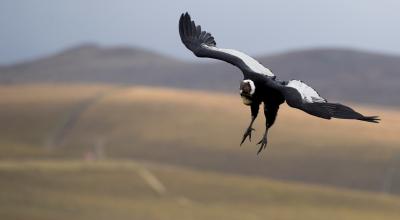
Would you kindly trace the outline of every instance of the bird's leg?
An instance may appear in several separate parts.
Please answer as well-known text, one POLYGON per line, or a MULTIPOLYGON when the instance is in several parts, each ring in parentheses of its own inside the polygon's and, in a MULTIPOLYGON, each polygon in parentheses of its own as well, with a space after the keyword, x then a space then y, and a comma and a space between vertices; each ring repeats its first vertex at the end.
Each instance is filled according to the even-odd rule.
POLYGON ((250 107, 251 109, 251 121, 243 136, 242 140, 240 144, 241 145, 243 144, 247 137, 249 137, 249 141, 251 141, 251 132, 255 130, 252 127, 253 124, 258 114, 259 108, 260 103, 258 102, 253 102, 250 107))
POLYGON ((249 137, 249 141, 251 142, 251 132, 255 130, 255 129, 252 128, 252 126, 256 118, 257 117, 253 116, 252 117, 251 121, 243 136, 242 140, 240 144, 241 145, 243 144, 247 137, 249 137))
MULTIPOLYGON (((256 143, 261 145, 258 151, 257 150, 257 155, 264 149, 266 148, 268 140, 267 141, 268 130, 270 126, 269 121, 267 115, 265 118, 266 122, 265 127, 265 132, 262 139, 258 142, 259 143, 256 143)), ((265 106, 264 105, 265 111, 263 112, 267 113, 265 106)))
POLYGON ((266 148, 268 140, 267 138, 268 132, 268 128, 267 126, 264 134, 263 137, 257 144, 260 144, 261 145, 258 151, 257 150, 257 155, 264 149, 266 148))

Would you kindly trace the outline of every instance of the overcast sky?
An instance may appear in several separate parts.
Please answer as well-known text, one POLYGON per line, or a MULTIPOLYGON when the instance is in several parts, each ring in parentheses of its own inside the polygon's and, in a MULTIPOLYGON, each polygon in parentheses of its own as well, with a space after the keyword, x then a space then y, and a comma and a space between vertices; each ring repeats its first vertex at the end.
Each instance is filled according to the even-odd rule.
POLYGON ((199 0, 194 1, 174 0, 162 1, 142 0, 21 0, 0 0, 0 64, 6 64, 28 60, 56 52, 68 47, 83 43, 93 42, 103 45, 119 45, 138 46, 178 57, 184 59, 194 58, 181 44, 178 36, 177 23, 181 12, 189 11, 196 22, 215 36, 218 46, 237 49, 250 54, 264 54, 311 47, 347 47, 400 54, 400 0, 305 0, 299 1, 287 0, 271 1, 267 0, 225 1, 199 0))

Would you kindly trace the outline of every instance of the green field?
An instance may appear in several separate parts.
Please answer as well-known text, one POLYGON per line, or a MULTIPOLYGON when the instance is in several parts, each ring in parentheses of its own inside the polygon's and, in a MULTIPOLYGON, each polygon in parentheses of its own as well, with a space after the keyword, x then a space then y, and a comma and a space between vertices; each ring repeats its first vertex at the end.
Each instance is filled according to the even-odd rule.
POLYGON ((263 133, 264 118, 260 113, 252 143, 239 147, 240 138, 249 120, 249 109, 242 104, 239 97, 223 94, 159 88, 100 85, 13 85, 0 87, 0 193, 0 219, 238 219, 400 219, 400 200, 396 195, 400 193, 400 142, 398 135, 400 128, 400 115, 398 110, 352 105, 365 114, 380 114, 383 121, 377 125, 356 121, 334 120, 321 120, 285 106, 281 110, 276 124, 270 132, 268 149, 257 157, 255 143, 263 133))

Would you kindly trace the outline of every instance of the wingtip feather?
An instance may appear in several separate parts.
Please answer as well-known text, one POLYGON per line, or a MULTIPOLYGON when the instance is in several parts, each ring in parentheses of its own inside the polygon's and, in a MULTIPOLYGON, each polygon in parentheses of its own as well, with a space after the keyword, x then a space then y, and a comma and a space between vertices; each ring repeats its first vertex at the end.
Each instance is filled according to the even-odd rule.
POLYGON ((211 34, 206 31, 202 31, 202 29, 200 25, 196 25, 195 21, 192 20, 189 13, 187 12, 186 12, 181 14, 181 16, 179 20, 179 32, 182 43, 190 50, 195 53, 196 56, 199 56, 199 54, 196 54, 199 50, 202 44, 205 44, 209 46, 216 46, 216 43, 214 38, 211 34))
POLYGON ((373 123, 379 123, 381 119, 380 120, 379 116, 366 116, 360 119, 358 120, 360 120, 373 123))

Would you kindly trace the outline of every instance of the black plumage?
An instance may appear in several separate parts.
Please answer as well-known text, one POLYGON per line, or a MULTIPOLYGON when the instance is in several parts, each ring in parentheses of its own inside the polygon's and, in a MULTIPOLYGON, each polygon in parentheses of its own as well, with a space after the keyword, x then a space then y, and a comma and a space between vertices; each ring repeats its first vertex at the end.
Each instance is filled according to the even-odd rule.
POLYGON ((197 25, 191 19, 190 15, 187 13, 181 15, 179 22, 179 31, 180 37, 184 45, 198 57, 206 57, 221 60, 229 63, 237 67, 242 71, 244 78, 240 86, 240 94, 243 100, 244 104, 249 105, 251 110, 251 121, 242 138, 241 145, 248 137, 251 142, 252 125, 258 114, 261 103, 264 103, 264 113, 266 121, 264 137, 257 143, 261 145, 258 151, 259 154, 267 145, 267 139, 268 129, 274 124, 280 105, 285 102, 291 107, 296 108, 315 116, 326 119, 336 118, 345 119, 354 119, 369 122, 378 123, 380 119, 376 116, 365 116, 355 111, 349 107, 338 103, 330 103, 319 95, 316 91, 305 83, 299 80, 279 81, 276 77, 270 70, 262 65, 257 61, 245 54, 235 50, 229 49, 224 49, 216 47, 216 42, 214 38, 210 33, 201 30, 201 26, 197 25))

